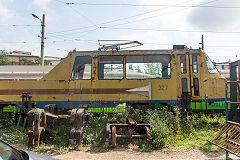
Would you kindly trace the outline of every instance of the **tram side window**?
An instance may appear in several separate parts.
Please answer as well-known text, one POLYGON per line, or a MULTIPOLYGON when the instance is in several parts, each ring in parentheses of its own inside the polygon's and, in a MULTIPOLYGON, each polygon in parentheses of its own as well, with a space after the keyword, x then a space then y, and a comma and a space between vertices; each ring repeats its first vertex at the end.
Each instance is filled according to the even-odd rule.
POLYGON ((197 56, 192 56, 192 62, 193 66, 192 64, 193 73, 198 73, 197 59, 197 56))
POLYGON ((182 78, 182 90, 183 94, 184 92, 188 92, 187 83, 187 78, 182 78))
POLYGON ((198 78, 193 78, 194 90, 194 96, 199 96, 199 82, 198 78))
POLYGON ((186 56, 180 56, 180 61, 181 69, 181 73, 184 73, 182 74, 186 73, 187 69, 186 71, 186 56))
POLYGON ((100 80, 107 79, 123 79, 124 74, 123 73, 123 56, 101 56, 99 57, 98 72, 98 77, 100 80))
POLYGON ((206 60, 206 62, 209 73, 218 73, 218 71, 213 63, 207 55, 206 60))
POLYGON ((77 56, 75 60, 73 69, 72 74, 72 79, 74 80, 91 79, 91 58, 92 60, 91 56, 77 56))
POLYGON ((129 79, 138 79, 157 78, 170 78, 171 74, 171 66, 170 64, 171 60, 171 56, 169 55, 138 55, 136 56, 126 56, 126 78, 129 79))

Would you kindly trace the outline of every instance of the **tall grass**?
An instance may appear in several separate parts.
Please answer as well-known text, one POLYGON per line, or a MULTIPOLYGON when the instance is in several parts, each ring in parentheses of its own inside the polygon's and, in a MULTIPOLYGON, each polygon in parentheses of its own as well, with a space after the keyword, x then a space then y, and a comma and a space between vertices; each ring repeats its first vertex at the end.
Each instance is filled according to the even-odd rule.
MULTIPOLYGON (((183 150, 192 149, 199 149, 206 151, 216 150, 216 148, 205 140, 212 134, 214 134, 216 128, 225 122, 225 118, 220 115, 214 115, 208 116, 204 115, 189 114, 183 115, 179 113, 174 113, 161 110, 153 110, 145 111, 139 110, 129 107, 115 114, 105 114, 103 113, 91 115, 88 124, 84 129, 82 136, 82 142, 81 146, 87 146, 99 151, 106 151, 105 144, 105 138, 106 124, 112 121, 120 123, 126 123, 127 118, 130 117, 136 120, 146 120, 151 124, 150 132, 150 138, 147 142, 143 140, 133 140, 133 143, 139 146, 142 151, 150 151, 156 149, 162 149, 166 148, 183 150)), ((69 134, 71 126, 68 124, 60 124, 55 126, 55 130, 59 130, 59 134, 51 134, 47 135, 45 144, 33 150, 40 152, 43 152, 51 150, 63 150, 63 153, 67 152, 71 149, 69 146, 69 134)), ((0 138, 10 143, 25 145, 27 144, 27 130, 16 129, 14 118, 14 115, 1 115, 1 119, 6 119, 0 122, 1 129, 0 130, 0 138)), ((127 141, 117 141, 117 144, 126 144, 129 142, 127 141)), ((127 133, 127 129, 120 132, 127 133)))

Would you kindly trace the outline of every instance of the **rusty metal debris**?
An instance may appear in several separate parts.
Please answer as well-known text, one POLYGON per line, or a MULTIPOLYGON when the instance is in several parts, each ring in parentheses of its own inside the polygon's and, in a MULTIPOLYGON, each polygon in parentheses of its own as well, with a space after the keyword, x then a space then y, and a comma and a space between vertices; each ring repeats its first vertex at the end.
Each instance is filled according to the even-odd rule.
POLYGON ((80 144, 81 140, 81 135, 83 131, 84 123, 84 109, 73 109, 71 113, 70 120, 71 125, 72 123, 72 127, 70 133, 70 137, 69 141, 71 146, 78 145, 80 144))
POLYGON ((44 110, 42 109, 35 109, 28 112, 28 146, 30 148, 34 147, 39 146, 40 142, 40 140, 45 138, 45 133, 47 124, 46 121, 46 115, 44 110))
POLYGON ((233 154, 239 157, 240 157, 240 124, 235 122, 229 121, 226 122, 226 123, 221 126, 218 130, 216 135, 215 135, 209 139, 207 141, 227 151, 228 152, 233 154))
POLYGON ((45 106, 45 110, 43 109, 36 109, 29 111, 27 115, 28 117, 28 147, 30 148, 34 147, 39 146, 41 140, 45 141, 45 136, 46 132, 56 134, 59 132, 52 129, 51 129, 54 124, 58 122, 66 122, 72 124, 72 127, 70 131, 70 136, 69 141, 71 146, 75 146, 80 144, 81 140, 81 137, 86 120, 88 116, 88 114, 84 108, 77 109, 73 109, 70 115, 58 115, 59 113, 55 104, 50 104, 45 106))
POLYGON ((136 138, 140 138, 143 139, 148 140, 150 136, 150 124, 149 124, 145 121, 135 121, 134 119, 130 118, 128 118, 128 124, 123 124, 111 123, 107 124, 106 131, 106 140, 105 144, 107 147, 111 144, 112 147, 116 147, 117 141, 117 139, 128 139, 130 144, 132 144, 132 140, 136 138), (123 129, 123 128, 127 128, 128 130, 128 134, 120 135, 122 134, 117 134, 117 131, 123 129))
POLYGON ((33 105, 31 98, 32 100, 32 96, 29 95, 29 93, 24 93, 26 92, 22 93, 21 97, 22 99, 22 106, 19 113, 16 113, 17 127, 18 128, 19 126, 23 126, 21 127, 25 128, 27 121, 27 112, 32 108, 34 107, 34 103, 33 105))

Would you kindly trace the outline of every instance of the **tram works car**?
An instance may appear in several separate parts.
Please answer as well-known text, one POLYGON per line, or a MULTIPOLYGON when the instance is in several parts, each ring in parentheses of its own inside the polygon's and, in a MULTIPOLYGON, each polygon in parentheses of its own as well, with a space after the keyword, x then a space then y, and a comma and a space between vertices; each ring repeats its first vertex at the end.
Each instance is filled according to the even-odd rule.
POLYGON ((2 104, 10 103, 20 105, 22 100, 20 95, 27 93, 32 96, 32 100, 35 104, 37 108, 42 108, 48 104, 55 104, 60 108, 70 109, 77 108, 82 105, 86 105, 93 111, 99 108, 109 109, 118 107, 122 103, 131 104, 137 104, 149 106, 153 104, 158 107, 165 106, 171 107, 180 105, 184 93, 191 95, 191 108, 197 110, 209 110, 224 109, 225 94, 224 87, 226 80, 216 69, 214 65, 205 52, 200 49, 187 49, 159 50, 133 50, 111 51, 76 51, 70 52, 68 56, 42 78, 39 80, 0 80, 0 99, 2 104))

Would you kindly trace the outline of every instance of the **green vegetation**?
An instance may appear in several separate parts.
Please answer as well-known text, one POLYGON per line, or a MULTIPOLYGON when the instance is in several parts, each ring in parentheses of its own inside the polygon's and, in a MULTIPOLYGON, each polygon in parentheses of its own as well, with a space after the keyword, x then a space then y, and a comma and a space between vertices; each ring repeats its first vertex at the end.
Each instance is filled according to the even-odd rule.
MULTIPOLYGON (((8 65, 10 64, 10 60, 9 62, 7 51, 3 50, 0 50, 0 65, 8 65)), ((36 58, 33 62, 33 60, 29 60, 29 59, 23 57, 23 58, 20 59, 19 62, 22 62, 26 65, 39 65, 40 63, 40 58, 36 58)), ((44 65, 48 65, 50 64, 50 60, 44 60, 44 65)))
POLYGON ((9 60, 7 56, 7 52, 3 50, 0 50, 0 65, 9 65, 10 64, 9 60))
MULTIPOLYGON (((135 110, 131 108, 126 108, 126 111, 123 110, 117 113, 113 114, 100 114, 96 117, 90 117, 89 124, 85 130, 83 135, 82 142, 84 146, 88 146, 92 147, 96 150, 102 151, 106 149, 104 145, 104 135, 106 128, 106 124, 110 121, 116 120, 120 123, 125 123, 128 116, 138 120, 148 120, 151 126, 151 132, 150 139, 147 143, 143 140, 133 140, 133 144, 139 146, 141 151, 151 151, 155 149, 166 149, 166 148, 174 150, 184 150, 199 149, 203 151, 214 151, 219 149, 217 147, 207 142, 206 139, 211 137, 209 135, 215 134, 215 130, 221 125, 225 122, 225 118, 220 115, 216 115, 206 116, 203 114, 202 116, 192 115, 187 114, 184 119, 180 114, 174 114, 170 112, 160 110, 150 111, 144 112, 140 110, 135 110)), ((128 144, 128 141, 120 140, 122 141, 117 141, 118 145, 128 144)), ((120 132, 127 134, 127 131, 121 130, 120 132)))
MULTIPOLYGON (((39 65, 40 63, 40 58, 36 58, 38 59, 35 59, 35 65, 39 65)), ((50 60, 44 60, 44 65, 49 65, 50 64, 50 60)))
MULTIPOLYGON (((30 60, 26 58, 22 58, 21 57, 20 62, 22 62, 26 65, 39 65, 40 63, 40 58, 36 58, 33 62, 33 60, 30 60)), ((50 63, 50 61, 48 60, 44 60, 44 65, 49 65, 50 63)))
MULTIPOLYGON (((34 151, 41 152, 50 152, 65 153, 71 150, 81 150, 82 147, 88 147, 95 151, 103 152, 109 150, 105 146, 105 138, 106 124, 110 121, 114 121, 116 120, 120 123, 125 123, 127 118, 130 117, 136 120, 148 120, 151 126, 150 130, 151 130, 150 138, 147 142, 141 139, 134 139, 132 146, 141 151, 151 151, 157 149, 185 150, 198 149, 205 151, 214 151, 219 150, 216 146, 212 145, 205 140, 215 133, 215 131, 219 126, 225 122, 225 118, 221 115, 201 116, 186 114, 183 119, 182 114, 169 112, 161 110, 153 110, 144 112, 140 110, 135 110, 128 106, 127 108, 116 113, 108 114, 105 113, 91 114, 88 124, 85 128, 82 137, 82 145, 74 148, 69 148, 69 134, 71 126, 70 124, 61 124, 55 125, 54 130, 58 130, 59 134, 50 134, 46 136, 45 144, 42 144, 38 147, 33 149, 34 151)), ((0 118, 1 116, 0 126, 3 126, 0 130, 0 138, 7 141, 9 143, 27 146, 27 130, 16 129, 14 117, 15 114, 11 114, 1 113, 0 118)), ((117 141, 117 146, 128 146, 128 140, 117 141)), ((126 129, 119 130, 117 131, 123 133, 128 133, 126 129)))

